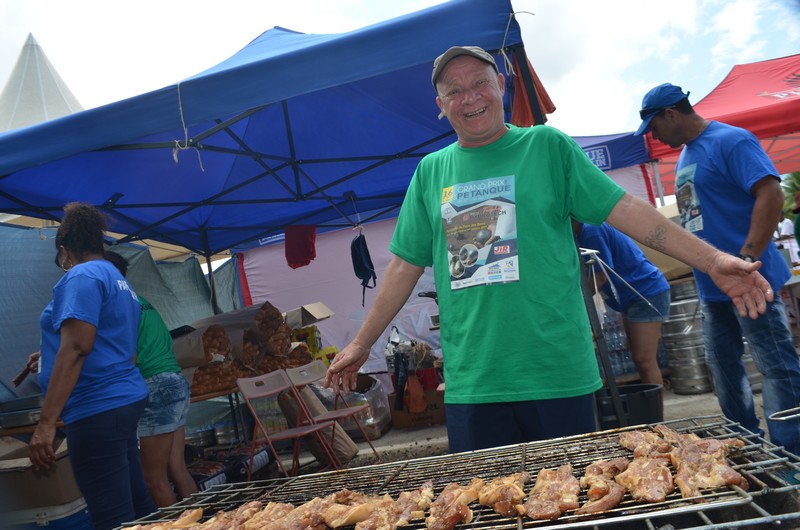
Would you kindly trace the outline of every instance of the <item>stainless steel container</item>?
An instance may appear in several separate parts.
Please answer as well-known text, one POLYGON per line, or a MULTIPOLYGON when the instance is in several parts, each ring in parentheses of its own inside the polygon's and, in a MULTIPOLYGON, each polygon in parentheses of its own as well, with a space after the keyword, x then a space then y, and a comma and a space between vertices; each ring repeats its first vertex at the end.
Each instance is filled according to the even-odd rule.
POLYGON ((207 429, 186 434, 185 441, 186 444, 194 447, 207 447, 215 444, 216 442, 215 434, 213 429, 207 429))
POLYGON ((238 443, 236 428, 233 422, 228 422, 215 425, 213 433, 216 440, 217 445, 230 445, 238 443))
POLYGON ((699 394, 713 391, 713 387, 705 361, 705 352, 703 334, 702 315, 694 278, 690 277, 671 283, 670 319, 662 326, 662 342, 668 360, 669 376, 673 391, 677 394, 699 394))

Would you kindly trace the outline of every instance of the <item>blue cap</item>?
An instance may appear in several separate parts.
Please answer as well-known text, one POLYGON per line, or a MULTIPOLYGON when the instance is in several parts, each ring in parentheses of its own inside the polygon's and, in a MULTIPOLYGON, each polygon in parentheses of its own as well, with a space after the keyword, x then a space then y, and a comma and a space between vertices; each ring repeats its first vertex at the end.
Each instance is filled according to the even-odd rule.
POLYGON ((671 107, 689 96, 689 92, 683 93, 681 87, 676 86, 669 83, 664 83, 652 89, 644 96, 640 113, 642 123, 634 135, 639 136, 645 134, 649 131, 651 121, 656 114, 663 110, 671 107))

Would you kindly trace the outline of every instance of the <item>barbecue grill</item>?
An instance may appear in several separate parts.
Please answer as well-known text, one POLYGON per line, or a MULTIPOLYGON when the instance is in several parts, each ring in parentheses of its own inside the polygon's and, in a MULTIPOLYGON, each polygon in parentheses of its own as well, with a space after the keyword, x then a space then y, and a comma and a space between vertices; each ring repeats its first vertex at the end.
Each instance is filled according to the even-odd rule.
MULTIPOLYGON (((750 485, 749 492, 734 486, 704 491, 701 497, 689 500, 683 499, 677 490, 668 496, 665 502, 648 504, 633 501, 627 493, 622 503, 612 510, 601 514, 575 515, 571 511, 554 521, 536 521, 526 518, 508 518, 476 503, 469 505, 475 514, 472 523, 457 525, 456 530, 587 528, 633 530, 752 528, 800 528, 800 459, 721 416, 701 416, 662 423, 681 433, 693 433, 704 438, 737 438, 745 442, 745 448, 729 457, 733 467, 747 479, 750 485)), ((293 503, 297 506, 314 498, 330 494, 345 488, 368 494, 389 494, 395 499, 401 491, 414 490, 431 479, 437 496, 448 483, 457 482, 466 485, 474 476, 487 480, 525 470, 534 477, 542 467, 554 468, 565 463, 572 463, 576 476, 582 476, 585 467, 597 460, 625 456, 632 458, 632 453, 618 444, 619 432, 640 429, 644 426, 634 426, 588 434, 459 454, 431 457, 290 478, 218 485, 134 522, 144 524, 177 519, 185 509, 203 507, 205 520, 221 510, 233 510, 245 503, 254 500, 293 503)), ((423 530, 425 525, 422 519, 403 527, 412 530, 423 530)), ((586 502, 586 491, 581 491, 580 503, 586 502)))

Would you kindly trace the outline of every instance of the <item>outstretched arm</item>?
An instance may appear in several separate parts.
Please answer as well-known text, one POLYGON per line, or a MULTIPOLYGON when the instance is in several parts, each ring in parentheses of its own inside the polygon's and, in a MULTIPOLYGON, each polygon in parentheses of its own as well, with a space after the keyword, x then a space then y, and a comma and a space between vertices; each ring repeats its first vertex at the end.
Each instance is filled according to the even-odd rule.
POLYGON ((717 249, 683 229, 665 217, 649 204, 626 193, 615 206, 608 217, 607 222, 636 240, 649 247, 664 253, 708 274, 718 287, 731 298, 741 316, 756 318, 766 310, 766 301, 772 301, 774 295, 769 284, 758 271, 762 263, 749 263, 717 249))
POLYGON ((371 348, 405 303, 423 272, 425 267, 416 266, 394 255, 386 270, 375 301, 370 310, 355 339, 334 357, 326 375, 324 387, 333 386, 334 391, 338 392, 340 388, 346 392, 355 388, 358 371, 367 359, 371 348))

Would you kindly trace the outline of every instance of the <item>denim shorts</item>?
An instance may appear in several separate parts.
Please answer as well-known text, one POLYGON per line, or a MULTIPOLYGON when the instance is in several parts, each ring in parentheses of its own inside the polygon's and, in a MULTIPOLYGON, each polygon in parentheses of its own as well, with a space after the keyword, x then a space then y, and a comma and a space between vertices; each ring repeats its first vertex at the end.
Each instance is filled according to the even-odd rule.
POLYGON ((627 320, 634 323, 659 322, 663 322, 668 320, 670 315, 670 304, 671 302, 670 289, 663 292, 649 297, 647 299, 653 307, 639 297, 625 309, 624 313, 627 320), (653 306, 659 311, 654 311, 653 306))
POLYGON ((139 421, 137 432, 139 437, 153 436, 173 432, 185 424, 190 402, 190 389, 187 379, 180 373, 161 373, 146 379, 149 392, 148 403, 139 421))

